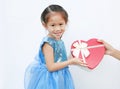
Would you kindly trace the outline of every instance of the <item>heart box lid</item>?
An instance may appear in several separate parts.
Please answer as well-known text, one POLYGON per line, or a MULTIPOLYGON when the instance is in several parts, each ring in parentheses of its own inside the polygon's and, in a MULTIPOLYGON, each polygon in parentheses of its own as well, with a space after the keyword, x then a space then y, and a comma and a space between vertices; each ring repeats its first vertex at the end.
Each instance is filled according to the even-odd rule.
POLYGON ((77 40, 72 43, 71 48, 71 53, 73 57, 79 58, 83 59, 84 62, 88 64, 88 68, 91 69, 92 69, 96 68, 103 58, 103 57, 105 53, 105 48, 102 42, 98 42, 97 40, 99 39, 93 38, 91 39, 90 39, 87 41, 81 40, 77 40))

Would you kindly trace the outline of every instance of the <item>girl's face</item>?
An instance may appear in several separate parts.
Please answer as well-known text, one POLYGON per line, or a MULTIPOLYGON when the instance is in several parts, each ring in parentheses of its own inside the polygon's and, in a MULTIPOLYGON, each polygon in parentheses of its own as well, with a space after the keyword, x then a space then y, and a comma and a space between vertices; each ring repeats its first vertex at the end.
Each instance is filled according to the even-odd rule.
POLYGON ((62 36, 65 30, 66 24, 66 23, 63 17, 62 18, 62 14, 58 12, 51 12, 49 18, 48 17, 48 22, 45 24, 43 24, 44 26, 48 31, 49 32, 48 35, 49 36, 57 40, 61 39, 62 36))

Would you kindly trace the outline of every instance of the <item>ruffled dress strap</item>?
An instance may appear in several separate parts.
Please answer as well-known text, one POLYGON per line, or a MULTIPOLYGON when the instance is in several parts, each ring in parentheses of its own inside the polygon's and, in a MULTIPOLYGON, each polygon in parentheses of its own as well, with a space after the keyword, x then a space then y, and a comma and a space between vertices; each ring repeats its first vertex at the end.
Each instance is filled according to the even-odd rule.
POLYGON ((43 52, 42 53, 42 48, 45 43, 47 43, 53 48, 54 54, 54 62, 60 62, 68 60, 67 59, 66 50, 65 49, 64 42, 61 40, 56 40, 52 38, 47 36, 48 37, 43 38, 43 39, 40 46, 39 54, 36 56, 39 56, 37 57, 41 59, 38 61, 46 64, 43 52))

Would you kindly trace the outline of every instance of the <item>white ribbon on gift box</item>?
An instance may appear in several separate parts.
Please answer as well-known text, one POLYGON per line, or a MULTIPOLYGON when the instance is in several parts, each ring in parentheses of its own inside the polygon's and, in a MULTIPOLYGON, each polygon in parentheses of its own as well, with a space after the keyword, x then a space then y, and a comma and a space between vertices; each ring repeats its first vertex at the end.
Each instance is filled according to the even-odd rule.
POLYGON ((73 55, 78 58, 79 58, 79 54, 81 51, 81 55, 84 63, 86 63, 86 56, 87 58, 90 54, 89 50, 88 49, 92 48, 103 47, 105 45, 101 45, 89 46, 88 48, 88 44, 84 42, 79 41, 77 42, 76 42, 72 45, 76 48, 70 50, 73 51, 73 55))

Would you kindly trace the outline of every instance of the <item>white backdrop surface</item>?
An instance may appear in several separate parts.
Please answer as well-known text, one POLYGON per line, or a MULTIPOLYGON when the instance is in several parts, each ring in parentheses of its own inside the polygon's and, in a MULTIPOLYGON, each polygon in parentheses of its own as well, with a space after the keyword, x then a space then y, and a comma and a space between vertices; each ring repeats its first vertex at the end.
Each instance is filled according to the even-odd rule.
MULTIPOLYGON (((43 10, 47 6, 51 4, 58 4, 64 7, 67 11, 69 15, 69 21, 67 29, 63 37, 63 39, 65 42, 66 48, 69 55, 69 53, 71 44, 73 41, 78 39, 87 40, 91 38, 97 38, 106 40, 108 42, 116 48, 120 50, 120 39, 119 41, 120 35, 120 1, 118 0, 75 0, 77 1, 71 0, 72 1, 64 0, 32 0, 2 0, 0 4, 0 11, 1 9, 0 16, 0 38, 1 42, 0 51, 1 55, 0 56, 0 89, 24 89, 24 73, 25 69, 28 65, 30 63, 34 60, 34 56, 38 53, 40 43, 42 39, 46 34, 46 33, 40 22, 40 15, 43 10)), ((120 89, 120 61, 119 61, 112 57, 105 55, 103 59, 99 65, 93 70, 87 70, 83 68, 76 66, 70 66, 70 70, 75 84, 75 88, 78 89, 120 89)))

